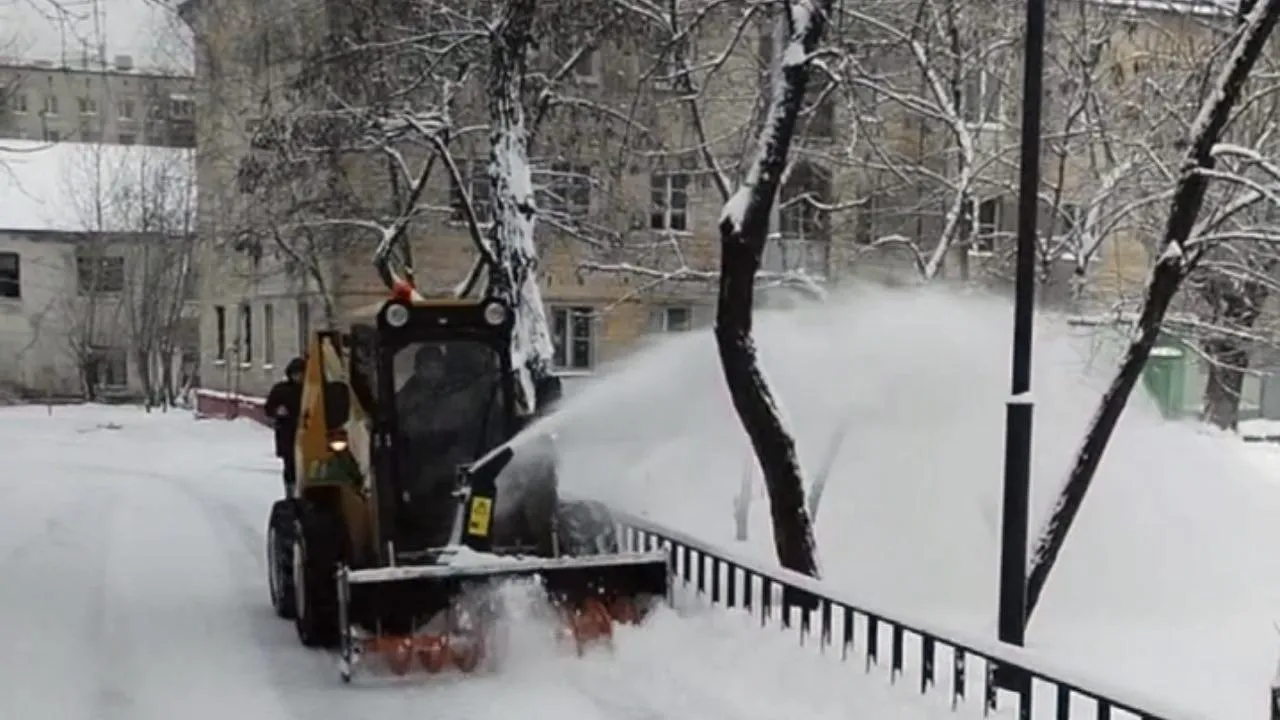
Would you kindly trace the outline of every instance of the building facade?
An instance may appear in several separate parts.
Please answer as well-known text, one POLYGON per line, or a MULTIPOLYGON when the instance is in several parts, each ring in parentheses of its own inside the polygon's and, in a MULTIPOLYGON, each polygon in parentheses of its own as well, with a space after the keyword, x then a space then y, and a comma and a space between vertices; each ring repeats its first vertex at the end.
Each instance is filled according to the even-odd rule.
POLYGON ((107 64, 88 57, 75 66, 45 61, 23 61, 0 58, 0 95, 4 100, 0 118, 0 138, 14 139, 191 148, 195 146, 193 78, 135 66, 132 56, 118 55, 107 64))
MULTIPOLYGON (((624 354, 651 333, 696 327, 711 321, 722 197, 714 175, 722 170, 732 184, 749 158, 775 75, 777 23, 767 19, 742 29, 734 17, 707 17, 681 57, 667 49, 686 41, 638 29, 624 37, 609 36, 571 61, 549 42, 533 61, 541 73, 557 72, 565 95, 625 118, 630 132, 584 112, 539 134, 533 168, 539 207, 553 219, 538 221, 541 278, 561 370, 583 373, 624 354), (699 122, 692 122, 688 97, 697 94, 699 122), (644 146, 621 138, 644 135, 644 146)), ((815 78, 774 214, 763 262, 764 286, 800 275, 835 288, 855 282, 954 282, 1007 288, 1016 218, 1018 108, 1017 9, 977 1, 953 19, 965 45, 958 51, 942 25, 911 31, 915 5, 886 3, 882 23, 849 18, 833 24, 831 43, 857 56, 855 75, 815 78)), ((242 242, 250 207, 264 195, 290 193, 286 186, 254 187, 244 171, 267 115, 288 115, 291 98, 279 89, 299 74, 299 51, 330 33, 332 4, 299 2, 272 14, 223 0, 190 0, 182 9, 197 38, 199 162, 205 277, 211 279, 202 296, 202 379, 212 388, 258 394, 277 377, 280 360, 300 351, 306 332, 386 292, 370 265, 373 242, 352 231, 340 251, 306 259, 272 244, 242 242)), ((1058 14, 1061 42, 1103 49, 1095 65, 1080 71, 1104 90, 1091 90, 1115 116, 1105 118, 1111 137, 1072 128, 1070 119, 1082 77, 1052 77, 1043 166, 1048 189, 1041 211, 1042 297, 1060 306, 1083 310, 1113 306, 1133 298, 1149 269, 1150 218, 1123 217, 1124 196, 1107 190, 1107 177, 1126 167, 1127 156, 1089 163, 1101 148, 1169 131, 1125 106, 1156 76, 1139 58, 1159 52, 1170 39, 1213 38, 1202 17, 1184 8, 1154 8, 1119 1, 1089 3, 1080 23, 1058 14)), ((411 234, 416 277, 429 291, 444 292, 467 276, 475 256, 458 199, 460 187, 436 172, 421 201, 429 209, 411 234)), ((487 219, 487 141, 454 140, 451 149, 481 224, 487 219)), ((464 87, 452 111, 459 127, 486 123, 482 82, 464 87)), ((375 208, 390 191, 369 172, 349 188, 352 205, 375 208)), ((1052 48, 1064 58, 1079 56, 1076 46, 1052 48)))
POLYGON ((193 381, 197 366, 199 308, 196 295, 193 160, 191 150, 13 140, 5 142, 7 171, 0 179, 0 311, 0 394, 28 397, 138 397, 164 389, 175 390, 193 381))
MULTIPOLYGON (((260 395, 279 377, 285 362, 303 349, 308 331, 340 321, 349 310, 366 306, 386 293, 372 265, 373 242, 368 238, 304 263, 266 247, 245 252, 233 249, 256 195, 271 191, 245 189, 243 169, 264 104, 285 102, 272 75, 287 76, 291 70, 288 59, 261 60, 271 52, 247 42, 253 29, 267 28, 266 20, 240 5, 199 0, 182 8, 197 36, 197 79, 201 88, 198 119, 202 236, 208 239, 204 262, 206 282, 202 296, 201 383, 210 388, 260 395)), ((709 322, 712 299, 707 281, 658 283, 631 274, 584 271, 580 244, 540 222, 540 281, 556 344, 555 366, 565 374, 585 374, 628 351, 652 333, 683 331, 709 322)), ((436 173, 421 202, 443 210, 415 223, 411 236, 417 283, 428 292, 441 293, 463 281, 475 262, 474 246, 456 207, 458 188, 441 173, 436 173)), ((653 227, 680 235, 691 266, 712 268, 717 209, 693 211, 687 194, 688 176, 665 179, 663 203, 670 205, 653 227)), ((652 195, 648 177, 641 174, 606 192, 581 173, 559 171, 560 165, 549 161, 538 170, 568 176, 556 192, 559 211, 580 221, 605 219, 617 192, 647 199, 652 195)), ((481 216, 487 212, 487 181, 481 182, 486 149, 458 152, 472 200, 481 216)), ((369 178, 366 199, 373 203, 385 188, 369 178)), ((573 170, 589 165, 591 158, 574 158, 573 170)), ((482 101, 468 107, 482 110, 482 101)))

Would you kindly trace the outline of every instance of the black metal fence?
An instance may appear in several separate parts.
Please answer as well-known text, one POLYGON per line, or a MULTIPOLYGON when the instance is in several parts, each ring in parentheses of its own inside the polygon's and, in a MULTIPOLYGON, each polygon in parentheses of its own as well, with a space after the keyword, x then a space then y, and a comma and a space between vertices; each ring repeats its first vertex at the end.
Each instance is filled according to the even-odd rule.
POLYGON ((679 586, 712 604, 757 615, 763 627, 774 626, 797 634, 799 643, 836 656, 842 663, 861 660, 865 674, 881 673, 889 683, 909 683, 925 698, 955 710, 971 705, 982 708, 984 714, 1028 720, 1196 720, 1192 714, 1152 710, 1153 703, 1119 699, 1123 692, 1088 690, 1080 680, 1065 680, 1066 673, 1047 669, 1044 663, 1022 651, 995 643, 954 640, 954 634, 896 620, 883 613, 866 610, 834 597, 815 580, 731 555, 642 518, 619 515, 624 546, 630 550, 668 550, 679 586), (997 672, 1005 679, 1001 686, 1021 688, 1013 693, 996 687, 997 672))

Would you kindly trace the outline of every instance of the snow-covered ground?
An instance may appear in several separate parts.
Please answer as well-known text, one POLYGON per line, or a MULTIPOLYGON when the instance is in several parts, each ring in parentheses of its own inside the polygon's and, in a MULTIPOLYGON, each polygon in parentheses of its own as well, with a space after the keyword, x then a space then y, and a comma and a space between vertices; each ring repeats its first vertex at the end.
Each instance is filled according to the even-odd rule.
MULTIPOLYGON (((268 607, 262 563, 262 525, 279 487, 266 433, 250 422, 195 421, 186 413, 148 415, 130 408, 0 409, 0 436, 7 440, 5 473, 0 474, 0 637, 21 668, 0 678, 1 713, 56 718, 250 717, 265 720, 437 711, 471 719, 510 717, 512 703, 527 717, 574 718, 955 717, 918 701, 907 682, 891 689, 881 676, 862 681, 860 663, 839 663, 739 617, 704 613, 658 616, 645 630, 623 632, 616 651, 580 660, 559 654, 538 629, 501 675, 376 689, 340 687, 330 658, 298 647, 290 624, 275 619, 268 607)), ((842 594, 972 636, 993 637, 1002 405, 1006 390, 1009 309, 998 302, 918 294, 869 294, 817 311, 761 320, 762 358, 799 436, 804 465, 812 474, 823 462, 834 428, 849 425, 817 520, 826 577, 842 594)), ((1145 397, 1131 405, 1030 630, 1030 649, 1083 678, 1096 677, 1187 710, 1188 717, 1263 720, 1279 644, 1273 620, 1280 602, 1280 449, 1163 421, 1145 397)), ((749 541, 736 544, 731 510, 747 460, 745 443, 730 413, 708 334, 682 336, 620 369, 618 377, 577 394, 560 418, 566 484, 739 552, 769 559, 766 508, 755 481, 749 541)), ((1038 337, 1035 513, 1042 518, 1108 371, 1107 351, 1046 322, 1038 337)))
POLYGON ((881 720, 937 720, 954 717, 940 697, 925 705, 905 683, 891 688, 882 677, 863 679, 860 668, 805 650, 780 632, 761 632, 751 618, 697 611, 684 618, 670 612, 656 616, 642 629, 621 629, 613 653, 598 651, 581 660, 551 641, 551 629, 531 624, 516 632, 511 656, 501 674, 460 679, 442 676, 395 687, 343 686, 330 656, 299 647, 291 625, 274 617, 266 598, 262 525, 280 486, 266 432, 249 422, 196 421, 186 412, 148 415, 137 409, 87 406, 53 409, 26 407, 0 409, 0 436, 6 444, 0 485, 0 632, 7 660, 0 676, 0 716, 57 720, 282 719, 286 718, 441 717, 459 720, 588 720, 615 718, 630 720, 762 720, 866 717, 881 720))
MULTIPOLYGON (((764 367, 797 434, 804 467, 813 476, 824 463, 836 429, 847 428, 816 520, 825 579, 855 599, 981 637, 994 637, 1004 406, 1008 391, 1011 309, 1001 301, 920 292, 868 292, 818 309, 758 319, 758 336, 764 367)), ((1265 693, 1280 652, 1280 467, 1280 451, 1162 419, 1149 398, 1138 395, 1127 411, 1029 630, 1028 647, 1079 671, 1221 720, 1264 718, 1269 704, 1265 693)), ((758 478, 753 481, 749 541, 736 544, 733 504, 749 461, 747 445, 726 396, 711 334, 679 336, 575 394, 558 421, 567 486, 764 560, 772 557, 766 504, 758 478)), ((1043 321, 1036 345, 1034 528, 1044 517, 1111 371, 1114 351, 1064 325, 1043 321)))

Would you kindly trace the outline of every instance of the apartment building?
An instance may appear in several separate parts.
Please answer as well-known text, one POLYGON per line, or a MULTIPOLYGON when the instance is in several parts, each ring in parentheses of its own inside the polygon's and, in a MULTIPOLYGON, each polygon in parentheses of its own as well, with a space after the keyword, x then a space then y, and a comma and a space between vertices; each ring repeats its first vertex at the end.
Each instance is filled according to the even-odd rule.
MULTIPOLYGON (((972 3, 961 16, 964 37, 979 39, 957 56, 950 38, 891 31, 893 22, 912 23, 910 7, 883 23, 834 22, 832 41, 860 54, 859 78, 815 79, 777 207, 763 265, 767 273, 801 272, 831 285, 876 280, 1001 281, 1009 260, 1015 221, 1018 111, 1017 10, 998 3, 972 3), (915 47, 937 55, 921 63, 915 47)), ((598 121, 565 122, 539 134, 534 181, 545 189, 537 204, 569 222, 540 222, 541 278, 562 369, 585 372, 632 349, 652 332, 698 326, 711 318, 721 196, 702 156, 671 58, 660 54, 669 41, 635 29, 579 56, 562 78, 586 104, 610 105, 650 135, 644 152, 619 149, 617 129, 598 121), (594 227, 600 242, 580 242, 583 227, 594 227)), ((279 115, 289 96, 272 90, 297 72, 298 45, 329 33, 333 5, 298 15, 307 2, 291 3, 290 14, 207 0, 189 0, 181 10, 196 34, 202 237, 208 239, 204 277, 219 279, 203 292, 202 363, 206 385, 257 393, 275 378, 281 358, 297 352, 307 331, 383 293, 369 261, 371 243, 351 242, 305 272, 295 259, 241 241, 247 209, 262 195, 284 190, 253 185, 253 140, 264 112, 279 115)), ((1045 144, 1045 177, 1054 181, 1057 198, 1041 211, 1044 242, 1060 249, 1046 268, 1063 292, 1082 264, 1075 250, 1089 246, 1092 302, 1106 305, 1139 287, 1147 269, 1146 228, 1118 223, 1082 229, 1091 213, 1115 200, 1095 192, 1107 167, 1087 165, 1092 137, 1081 135, 1068 145, 1045 144), (1085 231, 1106 234, 1095 242, 1085 231)), ((765 18, 742 34, 732 21, 705 24, 686 65, 717 68, 698 77, 701 132, 720 167, 735 176, 751 148, 773 77, 770 66, 780 40, 774 23, 765 18), (717 54, 735 36, 738 49, 723 58, 717 54)), ((1107 87, 1118 109, 1146 78, 1112 70, 1174 38, 1206 33, 1202 19, 1181 8, 1113 1, 1095 3, 1079 42, 1105 40, 1101 71, 1120 77, 1107 87)), ((411 235, 418 281, 442 292, 466 276, 474 257, 452 183, 438 178, 426 190, 424 204, 447 210, 422 220, 411 235)), ((486 143, 458 139, 452 146, 482 223, 487 210, 486 143)), ((456 123, 484 123, 484 89, 476 84, 457 98, 456 123)), ((389 192, 371 173, 351 189, 353 202, 372 207, 389 192)), ((1046 131, 1054 136, 1069 115, 1067 99, 1056 94, 1047 110, 1046 131)), ((556 42, 535 59, 553 68, 556 42)), ((1055 88, 1070 86, 1069 79, 1053 78, 1055 88)))
POLYGON ((137 66, 130 55, 117 55, 107 63, 85 54, 75 65, 46 60, 24 61, 13 58, 0 58, 0 138, 188 148, 196 146, 194 78, 137 66))
MULTIPOLYGON (((197 55, 199 152, 202 236, 209 239, 204 260, 206 283, 202 297, 202 383, 207 387, 259 394, 278 378, 285 361, 301 349, 309 330, 340 320, 349 309, 366 306, 385 293, 371 263, 373 242, 349 242, 344 250, 320 259, 310 271, 271 252, 234 251, 250 201, 271 190, 246 187, 246 160, 255 154, 250 142, 267 98, 276 105, 287 100, 283 93, 271 97, 272 74, 288 75, 288 61, 262 62, 260 53, 246 42, 250 29, 267 27, 251 8, 203 2, 183 6, 202 51, 197 55)), ((631 350, 654 332, 677 332, 710 322, 712 304, 711 284, 703 280, 662 283, 625 273, 583 271, 581 246, 543 222, 539 234, 542 291, 556 341, 555 365, 564 373, 588 373, 631 350)), ((600 182, 581 170, 600 161, 580 154, 569 161, 538 159, 538 172, 551 192, 543 197, 563 218, 635 229, 638 234, 679 234, 688 264, 699 269, 714 269, 718 208, 711 203, 695 208, 689 196, 690 176, 676 168, 657 181, 640 174, 605 192, 600 182), (633 212, 619 224, 614 196, 620 193, 646 200, 661 190, 661 213, 633 212)), ((458 189, 437 172, 422 201, 443 210, 417 223, 411 235, 417 282, 430 292, 443 292, 461 282, 474 263, 475 253, 456 203, 458 189)), ((482 224, 486 221, 488 185, 481 180, 487 150, 477 146, 457 152, 482 224)), ((379 170, 371 169, 363 200, 375 203, 386 188, 373 179, 379 170)), ((473 97, 463 104, 483 113, 483 101, 473 97)), ((589 83, 588 59, 580 76, 589 83)))

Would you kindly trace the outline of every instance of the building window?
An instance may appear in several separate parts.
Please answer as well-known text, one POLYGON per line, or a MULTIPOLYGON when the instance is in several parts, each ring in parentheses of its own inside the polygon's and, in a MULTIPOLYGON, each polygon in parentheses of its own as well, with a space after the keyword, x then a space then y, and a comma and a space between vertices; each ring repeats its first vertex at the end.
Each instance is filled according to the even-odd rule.
POLYGON ((215 360, 220 361, 225 361, 227 344, 226 323, 226 306, 218 305, 214 307, 215 323, 215 360))
POLYGON ((44 98, 44 114, 47 116, 57 116, 59 113, 59 106, 58 97, 55 95, 46 95, 44 98))
POLYGON ((108 256, 102 257, 81 255, 76 257, 77 281, 79 294, 118 293, 124 291, 124 258, 119 256, 108 256))
POLYGON ((310 337, 310 311, 309 304, 304 300, 299 300, 296 307, 297 319, 297 329, 298 333, 297 344, 297 356, 303 356, 308 350, 310 337))
POLYGON ((195 317, 184 317, 179 319, 175 330, 180 350, 182 368, 195 368, 199 363, 199 319, 195 317))
POLYGON ((251 306, 246 303, 240 306, 241 325, 240 360, 241 364, 247 364, 252 362, 253 358, 253 327, 251 306))
POLYGON ((98 114, 98 105, 96 99, 89 97, 79 97, 78 100, 79 113, 82 115, 94 116, 98 114))
POLYGON ((21 278, 20 255, 15 252, 0 252, 0 298, 9 299, 21 299, 21 278))
POLYGON ((828 82, 819 87, 814 87, 811 92, 812 102, 808 109, 808 119, 806 125, 806 134, 809 138, 826 140, 835 137, 835 113, 834 90, 828 82))
POLYGON ((557 213, 575 217, 583 217, 589 213, 591 198, 591 166, 559 162, 551 166, 551 176, 546 185, 543 201, 540 206, 557 213))
MULTIPOLYGON (((488 161, 473 159, 460 164, 459 170, 461 176, 467 184, 467 189, 477 221, 483 223, 491 222, 491 185, 488 175, 488 161)), ((465 200, 460 190, 451 178, 451 198, 452 220, 456 222, 465 222, 465 200)))
POLYGON ((802 161, 793 167, 780 193, 779 218, 779 237, 766 248, 767 265, 776 270, 786 272, 800 271, 820 276, 828 273, 830 254, 830 234, 828 206, 831 201, 832 190, 830 174, 822 168, 802 161))
POLYGON ((269 303, 263 306, 263 362, 264 366, 269 366, 274 365, 275 358, 274 357, 275 333, 274 320, 274 309, 272 304, 269 303))
POLYGON ((688 306, 668 306, 660 309, 658 316, 658 329, 662 332, 684 332, 692 329, 692 308, 688 306))
POLYGON ((686 168, 671 170, 657 170, 650 174, 651 199, 650 204, 650 229, 681 232, 690 230, 688 214, 689 204, 689 189, 691 177, 686 168))
MULTIPOLYGON (((181 276, 182 290, 182 298, 185 300, 198 300, 200 293, 200 271, 198 266, 193 259, 188 258, 183 272, 181 276)), ((196 236, 192 235, 187 239, 194 242, 196 236)))
POLYGON ((130 99, 122 100, 117 103, 117 115, 119 119, 126 120, 133 120, 135 117, 135 105, 134 101, 130 99))
POLYGON ((194 100, 184 96, 171 96, 170 101, 170 117, 174 119, 190 119, 194 116, 195 108, 194 100))
POLYGON ((600 81, 599 52, 593 49, 582 51, 582 53, 572 67, 572 72, 574 79, 581 83, 588 84, 598 84, 600 81))
POLYGON ((600 52, 595 50, 585 50, 573 66, 573 78, 578 82, 586 83, 586 85, 597 85, 600 81, 600 52))
POLYGON ((586 370, 592 368, 594 351, 593 310, 590 306, 552 307, 553 342, 554 350, 553 364, 557 369, 586 370))
POLYGON ((994 252, 997 236, 1001 228, 1002 210, 1002 201, 1000 197, 993 197, 977 201, 975 230, 970 252, 974 254, 986 255, 994 252))
POLYGON ((194 127, 189 126, 182 126, 184 127, 171 128, 168 134, 167 145, 171 147, 188 148, 196 146, 196 139, 194 127))
POLYGON ((28 99, 26 94, 19 93, 14 95, 11 97, 10 106, 12 112, 16 114, 24 114, 28 112, 28 99))
POLYGON ((973 68, 964 80, 960 95, 960 114, 965 122, 977 124, 999 121, 1001 113, 1000 89, 997 77, 987 68, 973 68))
POLYGON ((46 142, 61 142, 61 134, 59 130, 45 128, 43 132, 43 140, 46 142))
POLYGON ((877 226, 877 215, 880 199, 874 192, 865 197, 862 205, 857 208, 854 232, 855 243, 863 245, 870 245, 876 240, 877 226))
POLYGON ((831 191, 831 179, 826 171, 807 163, 799 163, 793 167, 782 190, 779 217, 781 234, 786 238, 825 242, 828 238, 828 215, 824 206, 830 203, 831 191))
POLYGON ((1061 203, 1058 208, 1058 213, 1053 222, 1053 235, 1058 238, 1066 238, 1071 236, 1079 225, 1083 218, 1082 208, 1078 205, 1067 203, 1061 203))
POLYGON ((102 139, 101 131, 88 129, 82 129, 81 134, 82 141, 86 143, 101 143, 102 139))
POLYGON ((136 144, 136 135, 132 133, 121 133, 118 137, 119 144, 129 146, 136 144))
POLYGON ((120 389, 128 386, 128 372, 127 349, 117 347, 95 347, 90 349, 90 356, 88 360, 92 366, 90 376, 96 380, 97 387, 111 389, 120 389))

